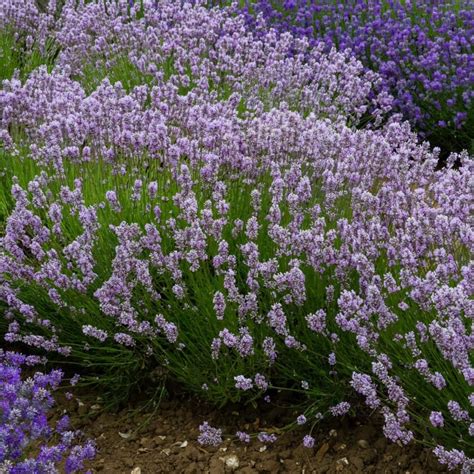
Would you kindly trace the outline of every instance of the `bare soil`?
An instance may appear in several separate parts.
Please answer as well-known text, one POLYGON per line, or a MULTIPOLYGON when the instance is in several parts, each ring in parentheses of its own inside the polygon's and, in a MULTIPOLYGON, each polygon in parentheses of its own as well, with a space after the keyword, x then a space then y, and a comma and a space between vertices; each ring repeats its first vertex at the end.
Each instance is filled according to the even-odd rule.
POLYGON ((276 430, 290 420, 281 417, 288 409, 269 405, 265 408, 239 410, 234 407, 220 411, 191 398, 175 397, 161 401, 156 409, 148 408, 140 411, 137 407, 125 409, 115 414, 101 410, 100 397, 96 403, 84 402, 75 399, 61 403, 60 409, 67 409, 71 416, 74 426, 83 430, 87 436, 95 438, 99 449, 98 458, 89 466, 93 473, 127 474, 180 473, 190 474, 207 473, 214 474, 232 472, 241 474, 262 473, 391 473, 412 474, 446 472, 437 462, 428 449, 415 444, 403 448, 390 442, 383 437, 380 420, 374 415, 363 413, 357 418, 334 419, 319 426, 312 432, 317 441, 313 449, 303 448, 301 439, 308 432, 308 427, 281 434, 275 444, 265 445, 254 438, 247 446, 231 437, 238 429, 253 432, 276 430), (202 447, 197 443, 198 427, 205 419, 213 426, 222 428, 224 442, 218 448, 202 447))

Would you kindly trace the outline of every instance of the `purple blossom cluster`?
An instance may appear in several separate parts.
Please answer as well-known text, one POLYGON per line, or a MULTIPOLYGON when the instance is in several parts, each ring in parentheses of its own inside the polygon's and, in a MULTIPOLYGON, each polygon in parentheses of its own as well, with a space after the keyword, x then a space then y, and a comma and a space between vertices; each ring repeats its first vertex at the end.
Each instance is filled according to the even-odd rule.
POLYGON ((474 4, 468 0, 452 0, 444 1, 418 0, 413 2, 378 0, 350 0, 346 1, 324 0, 295 0, 282 2, 271 0, 257 0, 247 2, 246 12, 249 23, 258 29, 262 18, 271 26, 282 32, 290 31, 297 37, 308 38, 312 44, 325 43, 327 50, 335 46, 340 50, 350 50, 364 65, 367 69, 376 71, 382 76, 382 88, 394 96, 394 109, 400 112, 426 137, 435 145, 447 150, 459 150, 472 147, 474 120, 474 52, 472 39, 474 32, 474 4))
POLYGON ((55 15, 57 11, 58 1, 50 1, 45 9, 40 8, 39 2, 29 0, 20 3, 13 0, 5 0, 2 4, 0 11, 0 31, 11 30, 17 45, 23 48, 23 53, 26 54, 32 51, 34 46, 38 47, 43 54, 48 46, 48 42, 51 38, 51 33, 55 24, 55 15))
POLYGON ((55 473, 62 472, 71 473, 84 471, 84 462, 93 459, 95 455, 95 445, 90 441, 79 444, 81 434, 70 429, 68 416, 65 415, 57 421, 54 427, 48 421, 49 412, 54 403, 51 391, 56 389, 61 381, 63 374, 58 369, 46 374, 38 371, 27 377, 22 374, 22 366, 32 366, 41 362, 38 356, 27 356, 0 350, 0 471, 9 474, 38 473, 42 472, 55 473), (32 451, 37 453, 32 456, 32 451))
POLYGON ((308 448, 310 449, 314 447, 315 443, 315 439, 310 435, 305 435, 303 442, 304 447, 308 448))
MULTIPOLYGON (((14 78, 4 82, 0 94, 0 137, 6 158, 5 171, 11 192, 4 234, 0 237, 0 301, 5 304, 6 340, 66 356, 86 355, 93 365, 93 347, 113 347, 115 352, 165 363, 169 372, 208 398, 219 395, 221 401, 267 397, 276 384, 302 393, 310 402, 320 398, 317 384, 329 382, 346 390, 338 400, 327 400, 326 412, 339 417, 350 411, 347 392, 357 393, 384 417, 384 432, 391 441, 406 443, 423 430, 444 463, 471 466, 473 407, 469 397, 474 378, 471 356, 474 282, 472 200, 474 162, 465 153, 453 154, 444 169, 437 170, 438 155, 419 141, 408 123, 384 118, 392 103, 388 94, 373 95, 381 79, 345 53, 310 46, 309 40, 262 30, 258 35, 230 11, 168 1, 139 10, 125 2, 67 2, 52 30, 61 49, 55 69, 38 68, 24 81, 14 78), (123 82, 105 78, 90 82, 90 69, 117 71, 126 60, 123 82), (411 416, 416 397, 419 386, 427 403, 416 418, 411 416), (360 127, 360 119, 371 109, 379 127, 360 127), (463 435, 463 455, 457 457, 459 433, 463 435)), ((221 431, 204 423, 200 428, 200 443, 215 445, 221 441, 221 431)), ((274 442, 276 435, 260 433, 261 442, 274 442)), ((308 434, 304 446, 315 445, 308 434)))
MULTIPOLYGON (((230 128, 235 120, 235 109, 238 104, 255 113, 284 105, 302 112, 337 118, 357 120, 365 113, 370 105, 375 106, 374 114, 379 115, 390 109, 391 98, 383 93, 368 102, 367 97, 380 80, 375 74, 363 71, 362 65, 348 54, 332 51, 327 55, 319 48, 310 48, 308 41, 297 39, 288 34, 278 38, 275 32, 269 31, 259 40, 247 29, 243 18, 232 16, 228 12, 184 5, 181 9, 173 2, 161 2, 159 9, 147 8, 141 21, 128 21, 136 12, 133 6, 131 13, 128 2, 92 2, 78 7, 74 1, 67 1, 55 26, 54 37, 60 49, 57 67, 52 75, 40 68, 23 84, 15 78, 4 84, 0 103, 3 111, 0 135, 8 144, 10 124, 21 127, 36 144, 31 153, 39 160, 59 165, 63 158, 88 161, 96 154, 112 160, 119 152, 130 155, 145 149, 151 158, 158 158, 168 145, 170 124, 195 128, 199 125, 191 121, 188 110, 207 115, 208 128, 218 118, 230 128), (105 78, 88 97, 75 79, 84 80, 88 67, 113 69, 125 57, 142 81, 129 96, 123 92, 124 84, 112 84, 105 78), (151 90, 144 84, 148 79, 155 86, 151 90), (153 107, 144 109, 144 103, 151 100, 153 107), (144 131, 141 126, 144 121, 150 124, 144 131), (293 57, 288 56, 291 50, 299 53, 293 57)), ((2 12, 8 21, 10 12, 7 8, 2 12)), ((114 198, 114 191, 110 190, 109 200, 114 198)))
POLYGON ((208 424, 208 422, 205 422, 199 426, 200 434, 198 438, 198 442, 202 445, 209 446, 217 446, 222 443, 222 429, 215 428, 208 424))

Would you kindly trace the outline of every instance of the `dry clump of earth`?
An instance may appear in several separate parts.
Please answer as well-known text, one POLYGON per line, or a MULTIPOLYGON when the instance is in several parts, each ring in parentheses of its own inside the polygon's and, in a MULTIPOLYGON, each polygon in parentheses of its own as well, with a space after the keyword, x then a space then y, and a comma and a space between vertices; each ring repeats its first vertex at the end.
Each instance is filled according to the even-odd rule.
POLYGON ((87 402, 79 398, 61 402, 59 408, 68 410, 75 427, 83 430, 86 436, 95 438, 98 449, 98 456, 88 467, 93 473, 136 474, 168 473, 201 474, 235 473, 242 474, 265 473, 329 473, 360 473, 413 474, 446 472, 445 468, 439 464, 427 448, 414 444, 402 447, 388 441, 382 434, 380 418, 365 412, 357 418, 334 419, 319 426, 312 433, 316 440, 315 447, 311 449, 303 447, 302 438, 307 432, 304 428, 279 434, 278 440, 272 444, 264 444, 253 438, 249 445, 234 439, 235 431, 244 429, 253 433, 261 431, 275 432, 289 420, 285 418, 288 410, 269 406, 265 411, 233 408, 219 411, 195 399, 178 397, 162 400, 157 408, 144 410, 134 407, 111 413, 102 409, 99 398, 92 404, 89 396, 87 402), (199 425, 205 420, 223 430, 223 443, 216 448, 200 446, 197 441, 199 425))

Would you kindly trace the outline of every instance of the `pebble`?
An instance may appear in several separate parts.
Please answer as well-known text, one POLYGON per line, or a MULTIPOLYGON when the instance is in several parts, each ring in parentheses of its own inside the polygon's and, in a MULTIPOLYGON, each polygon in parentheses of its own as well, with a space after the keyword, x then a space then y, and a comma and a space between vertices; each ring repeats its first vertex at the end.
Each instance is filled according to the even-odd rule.
POLYGON ((342 471, 345 467, 349 465, 349 462, 347 458, 345 456, 344 458, 338 459, 336 462, 336 471, 342 471))
POLYGON ((359 440, 357 444, 358 444, 358 446, 364 449, 365 449, 369 448, 369 444, 366 440, 362 439, 360 440, 359 440))
POLYGON ((226 467, 232 470, 235 470, 239 468, 240 463, 238 458, 234 453, 230 455, 223 457, 219 459, 224 463, 226 467))
POLYGON ((78 408, 77 411, 79 416, 83 416, 87 414, 88 412, 88 408, 83 402, 78 399, 77 400, 78 404, 78 408))

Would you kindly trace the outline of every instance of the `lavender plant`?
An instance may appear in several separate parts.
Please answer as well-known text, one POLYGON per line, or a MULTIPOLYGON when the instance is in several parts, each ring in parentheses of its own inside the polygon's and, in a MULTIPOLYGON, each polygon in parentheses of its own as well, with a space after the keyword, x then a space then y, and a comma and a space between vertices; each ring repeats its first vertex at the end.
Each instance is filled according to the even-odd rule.
POLYGON ((21 3, 11 0, 5 0, 2 4, 0 11, 0 80, 9 79, 15 74, 25 78, 32 70, 41 65, 53 66, 58 50, 54 39, 54 30, 56 23, 56 18, 60 9, 56 1, 49 2, 48 7, 43 10, 36 1, 29 0, 21 3))
POLYGON ((69 428, 69 420, 66 415, 59 419, 54 427, 48 421, 48 415, 54 403, 51 391, 56 389, 64 376, 60 370, 54 370, 49 373, 35 372, 26 378, 22 373, 23 366, 30 367, 39 363, 41 358, 37 356, 25 356, 17 353, 0 350, 0 471, 7 474, 75 472, 84 471, 84 462, 95 457, 95 446, 90 440, 82 444, 78 443, 80 433, 69 428))
MULTIPOLYGON (((218 404, 271 397, 276 390, 287 390, 299 397, 301 412, 294 425, 306 428, 305 446, 315 445, 311 430, 323 417, 346 415, 357 395, 384 417, 386 437, 405 444, 416 438, 428 444, 448 467, 472 467, 473 378, 470 325, 473 314, 472 162, 465 153, 452 155, 445 170, 436 171, 437 155, 419 142, 407 123, 383 119, 391 104, 388 94, 375 95, 380 79, 347 54, 310 48, 309 41, 269 31, 260 35, 248 29, 244 19, 228 11, 164 2, 131 7, 128 2, 66 3, 53 32, 61 49, 55 69, 37 68, 23 81, 12 77, 0 90, 2 183, 0 201, 6 220, 0 244, 0 299, 5 304, 6 340, 28 345, 87 368, 89 380, 123 396, 160 365, 185 387, 218 404), (358 128, 359 120, 371 109, 378 128, 358 128), (452 168, 453 161, 463 162, 460 171, 452 168)), ((221 435, 218 428, 202 424, 201 442, 216 443, 221 435)), ((273 442, 275 434, 259 433, 262 442, 273 442)))
POLYGON ((354 0, 341 2, 332 0, 293 0, 281 2, 270 0, 252 0, 244 2, 250 24, 258 23, 262 17, 273 27, 282 32, 290 31, 298 37, 309 38, 312 44, 323 42, 328 49, 335 46, 342 50, 348 49, 370 70, 378 71, 382 79, 382 88, 395 96, 394 109, 408 119, 423 138, 429 139, 432 144, 441 148, 446 155, 450 152, 466 149, 474 153, 474 105, 474 56, 472 39, 474 32, 474 7, 471 1, 457 0, 441 1, 418 1, 354 0), (258 20, 254 19, 256 14, 261 14, 258 20))

